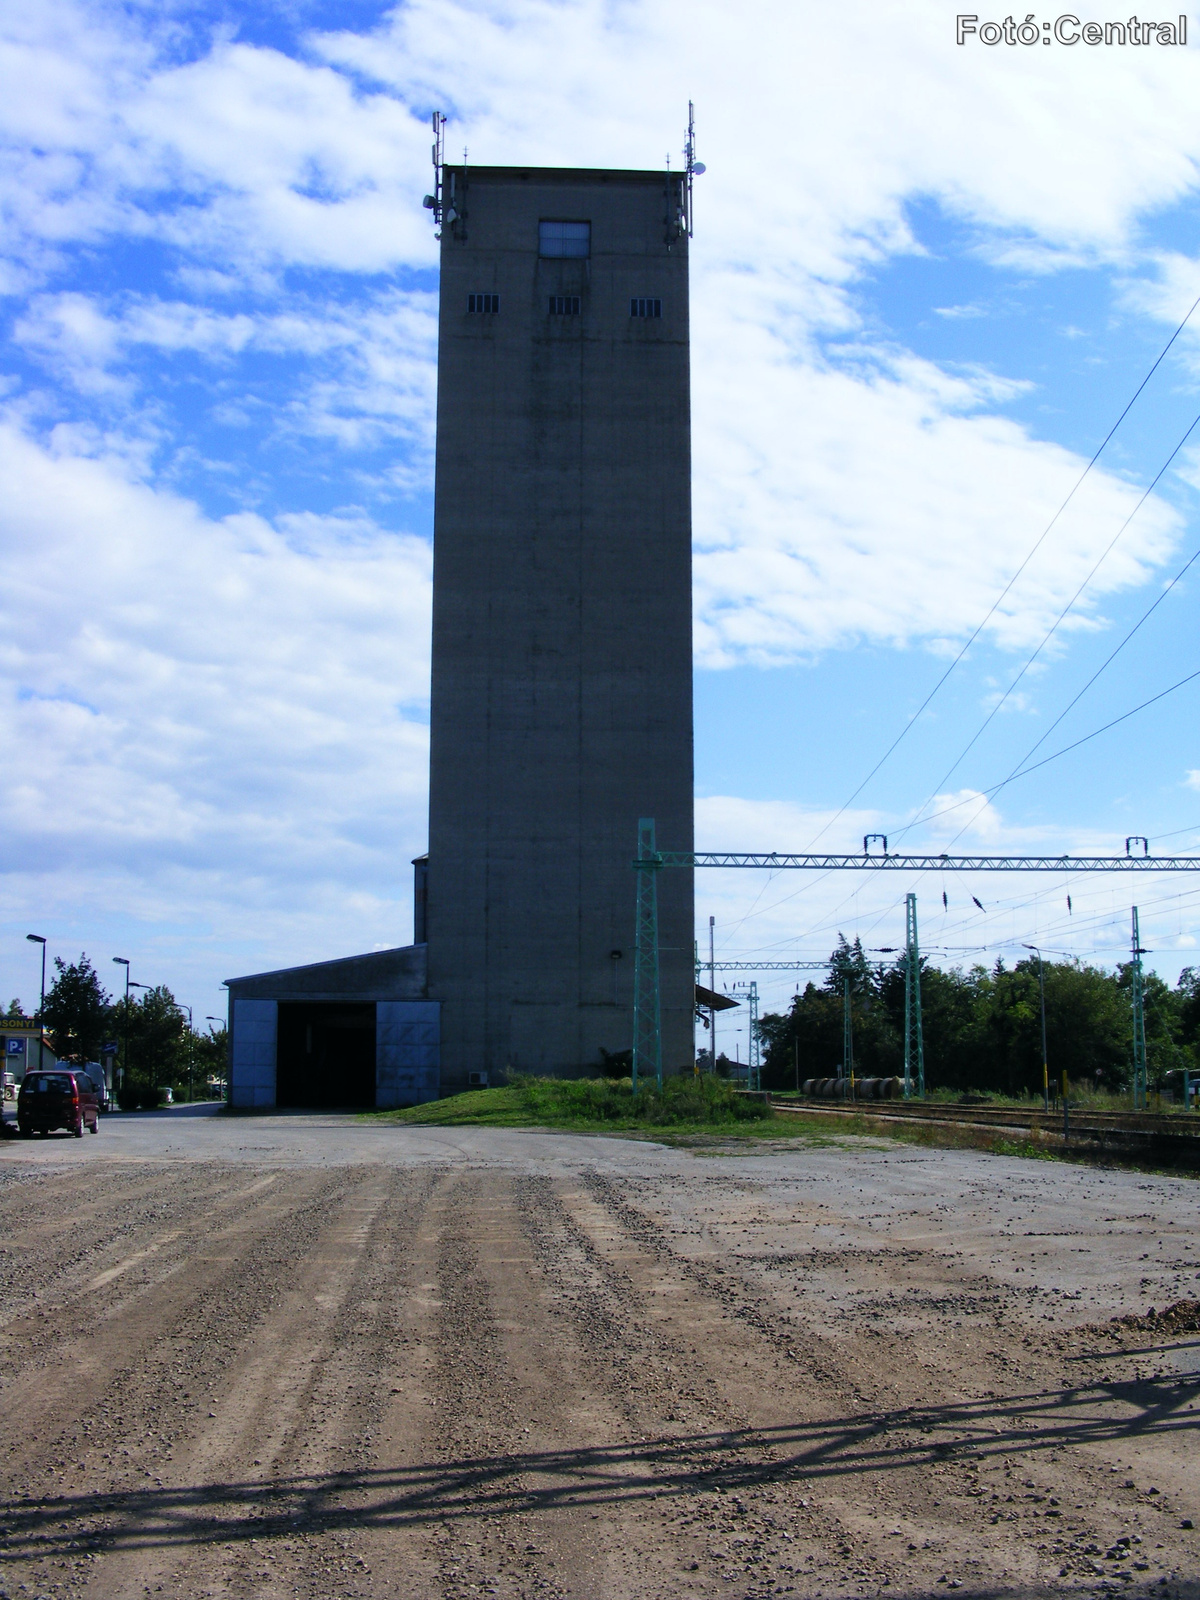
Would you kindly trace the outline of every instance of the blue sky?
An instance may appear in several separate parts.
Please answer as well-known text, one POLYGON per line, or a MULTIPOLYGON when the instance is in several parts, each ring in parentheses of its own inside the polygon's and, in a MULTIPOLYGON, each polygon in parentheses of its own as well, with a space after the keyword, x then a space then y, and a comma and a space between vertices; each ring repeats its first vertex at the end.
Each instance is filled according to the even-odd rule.
MULTIPOLYGON (((678 159, 688 98, 696 100, 701 157, 693 254, 698 834, 706 847, 853 849, 867 830, 931 847, 1041 852, 1119 850, 1132 832, 1180 853, 1200 849, 1200 762, 1195 684, 985 802, 1199 544, 1200 429, 1108 555, 1099 558, 1200 408, 1198 312, 1011 593, 878 775, 851 797, 1007 585, 1200 289, 1196 49, 956 47, 953 11, 936 5, 768 6, 742 38, 720 5, 427 1, 406 5, 44 5, 2 24, 0 515, 6 570, 0 709, 10 761, 1 807, 4 994, 35 998, 34 930, 66 957, 129 955, 141 980, 168 982, 199 1016, 221 1011, 224 976, 405 941, 411 928, 408 859, 423 849, 437 252, 426 212, 430 109, 449 112, 448 146, 486 162, 639 166, 678 159), (1028 673, 955 771, 949 769, 1085 577, 1089 583, 1028 673)), ((823 957, 840 930, 873 946, 898 942, 909 887, 938 960, 1013 959, 1025 939, 1111 963, 1127 943, 1130 880, 867 880, 701 875, 697 919, 729 958, 823 957)), ((1197 668, 1194 573, 1179 585, 1042 748, 1055 751, 1197 668)), ((1150 960, 1173 980, 1200 938, 1200 880, 1138 879, 1150 960)))

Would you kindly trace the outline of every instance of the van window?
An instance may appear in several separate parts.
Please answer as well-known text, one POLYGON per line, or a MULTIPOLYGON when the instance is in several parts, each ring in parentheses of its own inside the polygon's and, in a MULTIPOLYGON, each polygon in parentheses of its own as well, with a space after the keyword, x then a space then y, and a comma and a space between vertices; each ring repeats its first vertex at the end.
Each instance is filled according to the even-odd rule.
POLYGON ((64 1074, 37 1073, 28 1075, 25 1081, 25 1086, 38 1093, 49 1092, 70 1094, 72 1090, 72 1081, 70 1077, 64 1074))

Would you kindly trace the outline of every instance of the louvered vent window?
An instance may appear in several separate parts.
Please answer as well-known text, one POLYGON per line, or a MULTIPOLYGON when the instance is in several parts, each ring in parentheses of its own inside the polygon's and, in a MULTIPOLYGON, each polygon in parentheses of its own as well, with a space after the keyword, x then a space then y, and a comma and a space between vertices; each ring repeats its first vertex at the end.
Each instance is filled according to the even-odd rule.
POLYGON ((590 254, 590 222, 540 221, 539 226, 539 255, 544 258, 587 258, 590 254))
POLYGON ((499 312, 499 295, 490 293, 474 293, 468 295, 468 305, 467 309, 469 314, 477 314, 484 313, 493 314, 499 312))
POLYGON ((661 318, 661 299, 655 298, 630 298, 630 316, 636 318, 661 318))
POLYGON ((554 316, 578 316, 580 312, 580 296, 551 295, 549 299, 549 315, 554 316))

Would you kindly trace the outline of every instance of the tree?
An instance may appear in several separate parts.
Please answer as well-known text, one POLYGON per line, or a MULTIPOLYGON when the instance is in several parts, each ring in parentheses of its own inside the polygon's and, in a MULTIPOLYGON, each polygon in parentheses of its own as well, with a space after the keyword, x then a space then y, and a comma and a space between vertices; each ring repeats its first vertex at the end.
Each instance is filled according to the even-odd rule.
MULTIPOLYGON (((1042 1088, 1041 1000, 1037 960, 1023 960, 1010 970, 1000 959, 993 968, 939 969, 922 960, 921 981, 926 1080, 928 1087, 1040 1096, 1042 1088)), ((894 1076, 902 1072, 905 1007, 904 955, 890 967, 871 967, 857 939, 852 946, 841 936, 822 987, 809 983, 785 1014, 764 1014, 758 1029, 764 1052, 763 1085, 782 1089, 805 1077, 838 1075, 842 1072, 844 981, 851 984, 855 1069, 859 1076, 894 1076)), ((1119 1089, 1128 1084, 1131 1059, 1131 1019, 1128 973, 1122 967, 1113 973, 1077 960, 1045 963, 1047 1049, 1052 1090, 1065 1070, 1070 1080, 1119 1089)), ((1200 981, 1189 971, 1172 991, 1155 975, 1147 975, 1145 990, 1147 1042, 1152 1082, 1159 1082, 1169 1069, 1196 1060, 1200 1015, 1200 981)))
POLYGON ((1200 1066, 1200 969, 1189 967, 1182 970, 1177 986, 1179 1027, 1181 1040, 1185 1049, 1190 1052, 1189 1069, 1195 1072, 1200 1066))
MULTIPOLYGON (((1164 1087, 1167 1073, 1193 1067, 1194 1053, 1190 1047, 1188 1021, 1191 1001, 1185 980, 1189 979, 1192 969, 1185 969, 1175 990, 1171 989, 1155 972, 1143 973, 1143 1013, 1145 1026, 1148 1082, 1151 1088, 1160 1090, 1164 1087)), ((1123 962, 1118 968, 1125 1006, 1132 1008, 1132 964, 1123 962)))
POLYGON ((203 1096, 206 1080, 213 1079, 224 1081, 227 1077, 228 1032, 225 1026, 214 1026, 205 1034, 197 1035, 194 1040, 195 1062, 195 1082, 199 1093, 203 1096))
POLYGON ((85 1061, 97 1059, 109 1028, 112 1010, 110 997, 101 985, 98 975, 86 954, 81 954, 78 963, 67 964, 60 958, 55 958, 56 977, 45 999, 43 1022, 50 1035, 56 1055, 77 1056, 85 1061))
POLYGON ((166 986, 160 985, 145 991, 140 999, 122 1000, 114 1009, 116 1030, 121 1037, 126 1054, 121 1061, 124 1068, 120 1097, 123 1107, 150 1106, 158 1103, 160 1089, 175 1083, 180 1076, 186 1076, 186 1041, 188 1030, 185 1015, 166 986))
MULTIPOLYGON (((763 1087, 778 1089, 794 1085, 797 1073, 800 1079, 841 1075, 843 1069, 845 984, 850 985, 855 1073, 859 1076, 891 1076, 901 1069, 903 1049, 901 1032, 883 996, 892 974, 887 968, 870 966, 858 937, 852 945, 842 935, 830 959, 830 970, 820 989, 810 982, 794 999, 788 1015, 767 1013, 759 1021, 759 1038, 763 1048, 763 1087)), ((903 976, 900 980, 900 1022, 903 1018, 903 976)))

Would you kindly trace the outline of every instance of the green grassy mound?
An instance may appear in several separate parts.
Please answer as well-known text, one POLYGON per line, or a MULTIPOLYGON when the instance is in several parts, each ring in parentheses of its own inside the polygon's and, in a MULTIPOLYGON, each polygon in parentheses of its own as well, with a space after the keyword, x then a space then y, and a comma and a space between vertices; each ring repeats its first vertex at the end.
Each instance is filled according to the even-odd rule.
POLYGON ((766 1103, 736 1095, 726 1082, 710 1075, 667 1078, 661 1093, 654 1087, 641 1087, 635 1096, 630 1080, 572 1080, 526 1077, 502 1088, 473 1091, 399 1112, 385 1114, 389 1120, 426 1125, 457 1126, 532 1126, 589 1129, 687 1128, 732 1130, 735 1124, 771 1120, 774 1114, 766 1103))

